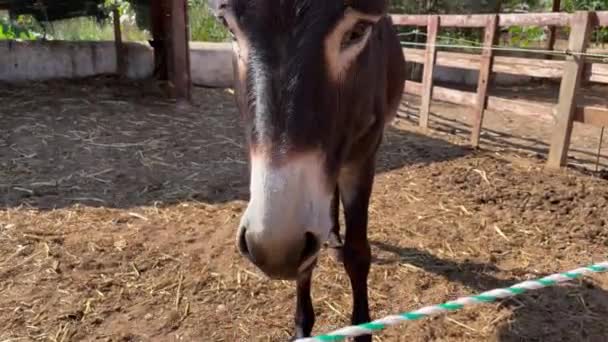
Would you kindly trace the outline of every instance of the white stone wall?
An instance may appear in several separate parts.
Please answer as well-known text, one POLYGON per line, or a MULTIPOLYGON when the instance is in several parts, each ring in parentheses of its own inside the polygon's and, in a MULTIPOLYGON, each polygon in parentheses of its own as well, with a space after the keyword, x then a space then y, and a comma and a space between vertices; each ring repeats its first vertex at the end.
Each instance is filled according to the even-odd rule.
MULTIPOLYGON (((98 42, 38 41, 30 42, 0 41, 0 81, 11 82, 46 80, 60 78, 77 78, 116 73, 114 41, 98 42)), ((232 83, 232 55, 230 43, 216 43, 190 42, 190 50, 191 74, 194 85, 213 87, 230 87, 232 83)), ((154 59, 152 48, 146 44, 129 42, 125 44, 127 52, 127 76, 136 80, 152 76, 154 59)), ((477 83, 477 71, 448 68, 437 66, 434 74, 436 80, 472 85, 477 83)), ((495 77, 496 82, 503 85, 529 82, 532 78, 500 74, 495 77)))
MULTIPOLYGON (((115 47, 113 41, 94 42, 44 41, 21 42, 0 40, 0 81, 11 82, 36 81, 63 78, 77 78, 116 73, 115 47)), ((193 81, 195 85, 214 87, 231 87, 232 77, 231 44, 201 43, 192 42, 190 47, 191 53, 191 68, 193 81)), ((129 42, 125 44, 127 55, 127 76, 134 79, 139 79, 151 77, 154 65, 153 49, 148 44, 129 42)))
MULTIPOLYGON (((110 41, 104 42, 78 42, 56 41, 28 41, 22 42, 6 41, 0 41, 0 80, 11 82, 46 80, 60 78, 76 78, 115 73, 116 69, 116 61, 114 43, 110 41)), ((139 43, 126 43, 128 65, 127 76, 133 78, 144 78, 150 76, 153 70, 153 53, 151 48, 139 43)))

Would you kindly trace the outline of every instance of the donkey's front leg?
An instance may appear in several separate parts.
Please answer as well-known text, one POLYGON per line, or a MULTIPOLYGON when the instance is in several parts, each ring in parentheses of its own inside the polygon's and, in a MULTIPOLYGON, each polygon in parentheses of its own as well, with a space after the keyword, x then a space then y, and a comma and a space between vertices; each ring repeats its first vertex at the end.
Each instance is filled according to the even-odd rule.
POLYGON ((301 338, 310 337, 315 321, 315 315, 311 297, 311 291, 312 269, 310 271, 300 275, 297 281, 297 300, 295 318, 295 333, 294 340, 301 338))
POLYGON ((340 193, 339 188, 337 185, 331 203, 331 210, 332 228, 330 234, 329 240, 327 244, 331 255, 337 262, 343 262, 343 243, 340 234, 339 212, 340 200, 340 193))
MULTIPOLYGON (((367 287, 367 280, 371 263, 371 251, 367 236, 368 216, 368 209, 374 178, 374 166, 371 161, 356 171, 350 170, 345 176, 340 178, 340 186, 345 215, 346 227, 344 249, 344 265, 351 282, 353 298, 352 324, 356 325, 370 321, 367 287)), ((369 334, 355 338, 355 342, 371 342, 372 338, 369 334)))

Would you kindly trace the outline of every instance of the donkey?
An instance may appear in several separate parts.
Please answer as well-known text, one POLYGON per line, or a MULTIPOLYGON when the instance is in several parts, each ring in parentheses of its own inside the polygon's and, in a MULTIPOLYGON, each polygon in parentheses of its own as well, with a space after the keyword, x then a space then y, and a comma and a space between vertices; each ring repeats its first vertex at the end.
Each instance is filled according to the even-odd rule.
MULTIPOLYGON (((216 16, 232 33, 235 99, 243 124, 247 143, 250 169, 250 199, 237 231, 236 242, 239 252, 270 278, 297 281, 297 298, 295 320, 295 338, 310 337, 313 328, 315 316, 310 294, 312 274, 322 245, 327 244, 340 255, 351 283, 353 299, 352 324, 369 322, 367 280, 371 262, 371 251, 367 236, 369 202, 374 182, 376 155, 382 140, 385 127, 395 116, 402 96, 405 79, 405 60, 390 18, 387 14, 388 0, 208 0, 216 16), (344 241, 340 238, 339 215, 340 200, 344 210, 346 228, 344 241)), ((357 342, 371 341, 370 335, 358 337, 357 342)))

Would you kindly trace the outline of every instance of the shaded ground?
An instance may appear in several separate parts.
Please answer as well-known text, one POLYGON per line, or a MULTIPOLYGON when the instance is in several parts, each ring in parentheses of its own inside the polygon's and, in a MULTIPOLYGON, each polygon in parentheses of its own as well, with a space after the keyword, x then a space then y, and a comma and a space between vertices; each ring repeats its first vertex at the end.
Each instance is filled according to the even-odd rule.
MULTIPOLYGON (((482 133, 482 148, 500 152, 504 151, 515 152, 538 158, 546 158, 555 122, 552 117, 539 116, 534 113, 529 113, 525 116, 519 114, 490 111, 486 111, 482 133)), ((584 167, 591 170, 599 170, 608 169, 608 130, 604 134, 603 142, 600 149, 601 128, 575 122, 574 126, 568 162, 570 166, 584 167)), ((470 135, 470 122, 472 118, 472 109, 443 102, 433 102, 431 109, 431 127, 441 134, 456 135, 461 138, 468 139, 470 135)), ((554 82, 538 82, 530 85, 494 87, 491 91, 491 95, 514 100, 519 99, 541 102, 550 105, 558 102, 559 84, 554 82)), ((608 108, 608 85, 593 84, 579 90, 579 103, 588 105, 608 108)), ((412 123, 417 125, 417 115, 420 102, 420 98, 412 95, 406 95, 407 105, 403 106, 401 114, 406 116, 412 123)), ((460 85, 449 84, 444 86, 451 88, 475 92, 475 89, 464 87, 460 85)))
MULTIPOLYGON (((233 234, 247 198, 247 168, 232 98, 225 91, 196 89, 196 106, 179 110, 156 96, 156 90, 145 85, 111 84, 100 79, 80 82, 37 84, 30 88, 0 88, 4 106, 0 108, 0 184, 0 340, 75 341, 285 341, 291 330, 295 291, 292 283, 266 281, 236 254, 233 234)), ((373 317, 396 313, 606 259, 608 243, 608 181, 574 170, 544 172, 542 161, 508 149, 469 151, 460 136, 438 132, 423 136, 409 121, 400 119, 389 131, 381 155, 369 222, 374 258, 369 284, 373 317)), ((377 336, 379 341, 605 341, 608 334, 608 277, 598 276, 552 289, 534 292, 499 304, 480 306, 447 316, 404 325, 377 336)), ((313 296, 318 317, 315 332, 324 332, 349 324, 350 292, 344 270, 324 254, 314 280, 313 296)))
MULTIPOLYGON (((176 109, 173 103, 159 99, 157 89, 145 84, 115 86, 112 80, 100 80, 93 82, 39 84, 0 91, 0 96, 8 99, 6 107, 1 109, 0 144, 2 151, 0 185, 5 190, 3 199, 8 206, 26 204, 33 207, 46 209, 67 206, 77 203, 108 207, 129 207, 157 203, 167 204, 190 200, 212 203, 220 203, 246 198, 248 181, 246 156, 236 111, 231 94, 222 90, 197 90, 195 107, 187 109, 176 109)), ((380 166, 380 173, 415 163, 425 163, 458 157, 465 153, 464 149, 440 140, 416 134, 401 134, 393 129, 391 133, 394 149, 385 156, 386 162, 380 166), (441 146, 441 153, 426 153, 426 145, 441 146), (419 140, 420 146, 406 147, 411 139, 419 140), (401 157, 415 148, 417 153, 408 158, 401 157)))

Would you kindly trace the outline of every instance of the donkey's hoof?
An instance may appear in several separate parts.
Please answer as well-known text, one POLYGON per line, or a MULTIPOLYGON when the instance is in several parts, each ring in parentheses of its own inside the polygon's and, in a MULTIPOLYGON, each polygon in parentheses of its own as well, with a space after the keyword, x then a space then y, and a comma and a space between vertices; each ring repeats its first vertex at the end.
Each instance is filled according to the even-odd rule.
POLYGON ((354 342, 372 342, 372 336, 370 335, 362 335, 364 336, 359 336, 354 338, 354 342))

